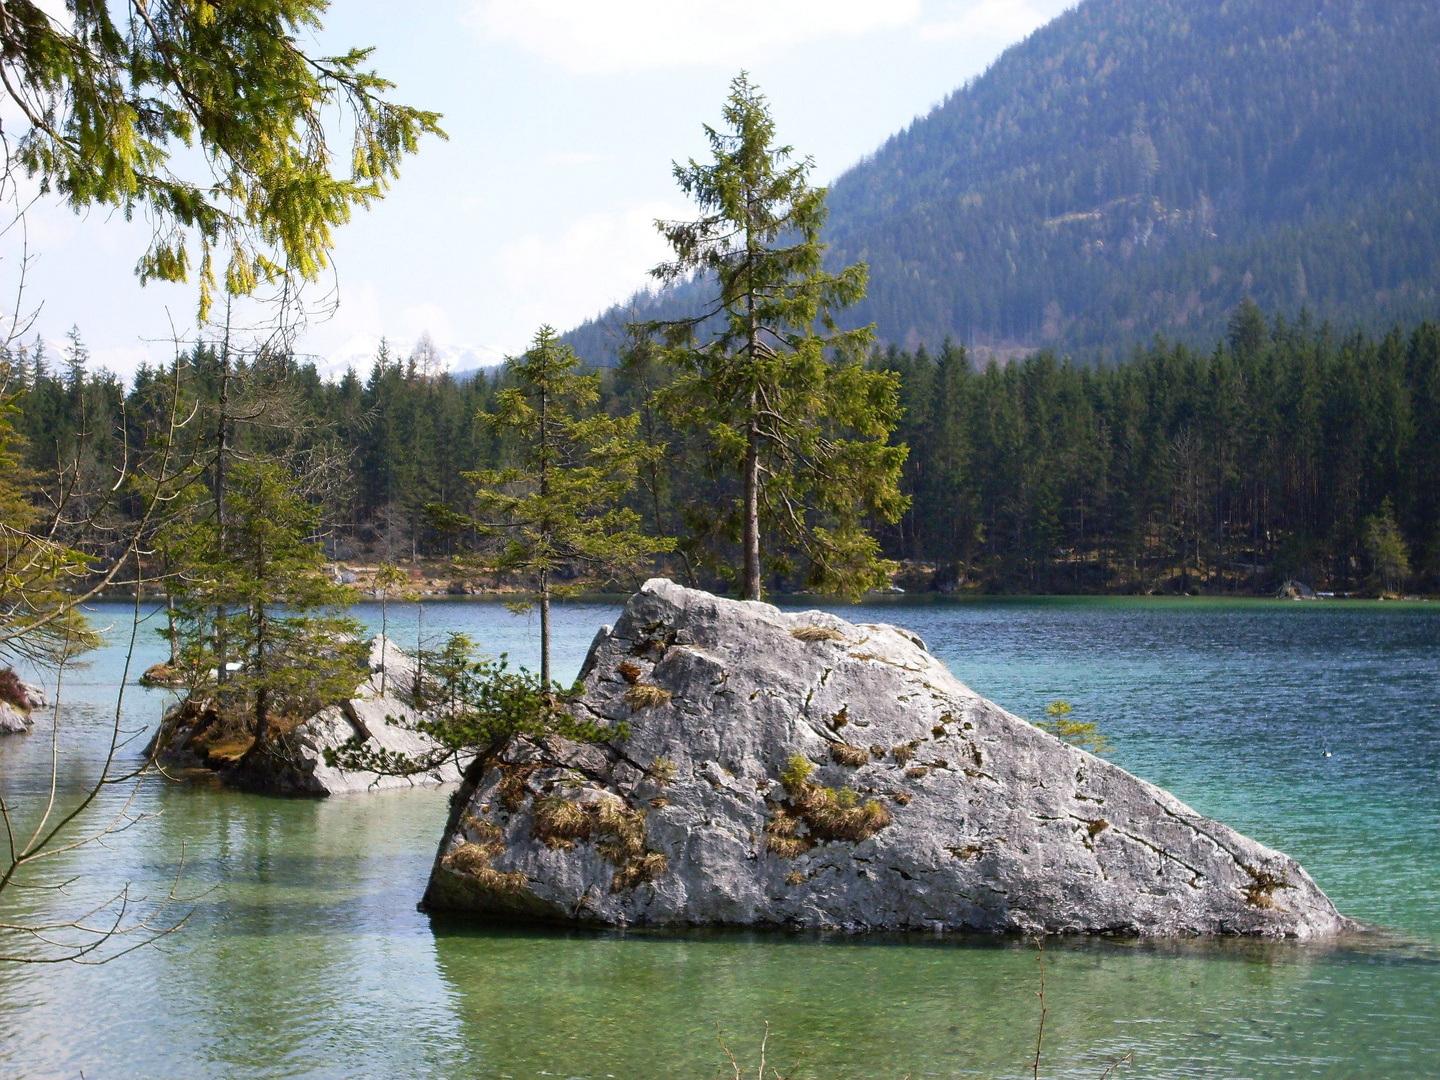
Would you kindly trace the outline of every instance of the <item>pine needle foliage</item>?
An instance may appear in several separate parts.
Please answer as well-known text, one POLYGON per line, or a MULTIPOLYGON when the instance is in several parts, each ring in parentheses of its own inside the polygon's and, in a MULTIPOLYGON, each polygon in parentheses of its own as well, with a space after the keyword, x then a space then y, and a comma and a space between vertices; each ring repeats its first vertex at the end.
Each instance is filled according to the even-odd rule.
POLYGON ((46 192, 55 191, 78 213, 95 206, 116 208, 129 220, 138 210, 153 223, 152 239, 136 268, 141 280, 183 281, 198 270, 200 319, 207 318, 219 283, 234 296, 282 278, 313 280, 326 268, 335 228, 382 197, 424 134, 443 135, 437 114, 390 101, 393 85, 367 66, 372 49, 354 48, 333 57, 307 54, 301 39, 320 32, 328 0, 133 0, 121 7, 91 0, 72 0, 58 18, 29 0, 16 0, 0 8, 0 62, 5 96, 23 119, 13 158, 46 192), (348 154, 331 143, 342 131, 350 136, 348 154))
POLYGON ((387 775, 414 775, 432 771, 449 762, 466 765, 475 756, 491 762, 517 737, 537 739, 552 735, 578 742, 600 742, 627 737, 626 724, 610 727, 576 719, 536 675, 524 669, 512 669, 505 654, 497 658, 479 656, 474 641, 462 633, 453 633, 439 650, 424 652, 422 659, 428 676, 418 704, 425 710, 414 721, 392 720, 395 724, 431 737, 437 746, 428 754, 408 755, 356 740, 325 755, 332 766, 387 775))
POLYGON ((231 466, 226 517, 223 531, 212 518, 173 527, 170 550, 185 583, 177 613, 181 667, 193 698, 215 694, 222 713, 254 736, 253 752, 263 752, 278 719, 303 720, 326 704, 351 696, 368 671, 358 623, 338 613, 354 599, 354 590, 330 581, 321 547, 311 539, 317 518, 313 507, 295 492, 294 482, 282 465, 272 462, 240 462, 231 466), (217 622, 223 622, 224 658, 233 658, 238 669, 226 672, 217 640, 217 622))
POLYGON ((891 374, 867 369, 861 361, 873 328, 839 331, 831 314, 864 297, 867 269, 860 263, 833 275, 822 269, 826 190, 809 186, 810 159, 794 160, 792 147, 778 145, 767 101, 744 73, 735 79, 723 111, 725 129, 705 128, 714 161, 677 163, 673 171, 681 188, 702 211, 694 221, 656 223, 675 254, 651 273, 667 284, 698 276, 716 283, 715 302, 695 318, 649 325, 668 342, 667 357, 679 373, 663 394, 673 413, 705 436, 710 454, 739 479, 740 497, 729 513, 711 523, 716 540, 741 539, 740 593, 747 598, 760 598, 763 572, 788 573, 801 563, 806 587, 854 595, 887 582, 887 565, 865 519, 895 522, 907 506, 898 484, 907 449, 888 443, 899 418, 898 383, 891 374))
POLYGON ((1035 726, 1050 732, 1066 742, 1097 755, 1108 753, 1113 748, 1110 742, 1100 731, 1096 722, 1082 722, 1071 718, 1073 708, 1067 701, 1054 701, 1045 708, 1049 720, 1037 722, 1035 726))
POLYGON ((512 383, 498 394, 495 409, 480 418, 514 448, 511 465, 468 474, 477 488, 474 519, 464 523, 480 533, 497 537, 503 542, 492 554, 470 560, 489 571, 519 573, 532 581, 532 593, 518 606, 539 605, 541 614, 541 680, 546 687, 551 683, 549 610, 552 598, 576 591, 556 580, 560 573, 610 576, 636 572, 650 554, 672 550, 673 540, 644 535, 639 516, 622 503, 634 486, 639 463, 651 452, 636 436, 637 416, 614 417, 594 409, 599 399, 600 375, 580 373, 578 359, 549 326, 542 326, 526 354, 507 360, 506 371, 512 383))
POLYGON ((32 498, 36 477, 24 464, 25 439, 15 430, 13 418, 18 414, 17 395, 3 393, 10 375, 7 363, 0 362, 0 660, 53 663, 98 645, 98 637, 65 591, 67 585, 84 577, 94 563, 85 555, 54 540, 45 526, 45 517, 32 498))

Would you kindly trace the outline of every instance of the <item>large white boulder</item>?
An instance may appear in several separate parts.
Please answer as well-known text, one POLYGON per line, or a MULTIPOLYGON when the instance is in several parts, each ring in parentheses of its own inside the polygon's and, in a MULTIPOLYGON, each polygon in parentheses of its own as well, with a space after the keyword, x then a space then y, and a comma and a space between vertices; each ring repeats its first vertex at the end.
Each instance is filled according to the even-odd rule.
POLYGON ((472 763, 454 806, 425 897, 429 908, 616 925, 770 925, 817 928, 1146 935, 1246 935, 1307 938, 1336 934, 1350 925, 1295 860, 1202 816, 1170 794, 1003 711, 955 679, 914 634, 886 625, 854 625, 825 612, 788 613, 766 604, 722 599, 656 579, 631 598, 614 630, 601 629, 584 667, 579 714, 629 731, 604 745, 517 741, 496 762, 472 763), (798 756, 814 769, 807 779, 790 764, 798 756))

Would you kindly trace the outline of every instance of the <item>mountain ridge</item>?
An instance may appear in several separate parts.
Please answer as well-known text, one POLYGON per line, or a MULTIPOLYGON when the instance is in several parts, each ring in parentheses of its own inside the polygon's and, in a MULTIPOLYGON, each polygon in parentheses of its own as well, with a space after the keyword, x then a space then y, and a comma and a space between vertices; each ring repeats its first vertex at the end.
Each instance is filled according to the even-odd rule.
MULTIPOLYGON (((1375 330, 1429 316, 1440 306, 1440 42, 1440 7, 1417 0, 1086 0, 1004 52, 984 74, 969 81, 835 180, 826 235, 831 266, 864 260, 871 268, 870 295, 842 318, 847 326, 875 322, 880 340, 908 346, 954 338, 978 353, 1013 353, 1048 347, 1086 357, 1115 357, 1157 335, 1204 347, 1221 337, 1228 314, 1248 295, 1268 311, 1375 330)), ((571 332, 570 341, 592 359, 608 349, 621 306, 571 332)), ((631 301, 642 314, 664 316, 693 303, 694 287, 631 301)))

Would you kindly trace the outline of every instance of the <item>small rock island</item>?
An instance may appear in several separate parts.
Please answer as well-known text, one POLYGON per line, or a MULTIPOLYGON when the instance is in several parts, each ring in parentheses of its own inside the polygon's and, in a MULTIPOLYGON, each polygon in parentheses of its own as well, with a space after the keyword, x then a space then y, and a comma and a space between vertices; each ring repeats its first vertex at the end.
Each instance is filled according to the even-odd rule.
POLYGON ((615 628, 603 627, 591 647, 573 709, 625 733, 605 745, 518 739, 496 761, 472 763, 455 798, 425 897, 427 909, 608 926, 727 926, 1167 936, 1230 935, 1309 939, 1334 935, 1352 927, 1296 861, 1195 812, 1172 795, 1004 711, 959 682, 912 633, 887 625, 853 625, 827 612, 789 613, 768 604, 727 600, 655 578, 631 598, 615 628))
POLYGON ((419 680, 417 662, 381 634, 369 641, 369 675, 349 698, 330 704, 292 728, 282 728, 261 756, 245 757, 253 739, 248 733, 232 731, 220 719, 208 695, 187 696, 168 710, 146 753, 170 771, 212 772, 223 784, 240 790, 281 796, 322 797, 456 783, 461 770, 452 762, 409 776, 347 770, 327 762, 326 753, 355 742, 397 754, 423 757, 436 748, 434 742, 413 728, 423 712, 412 692, 419 680))

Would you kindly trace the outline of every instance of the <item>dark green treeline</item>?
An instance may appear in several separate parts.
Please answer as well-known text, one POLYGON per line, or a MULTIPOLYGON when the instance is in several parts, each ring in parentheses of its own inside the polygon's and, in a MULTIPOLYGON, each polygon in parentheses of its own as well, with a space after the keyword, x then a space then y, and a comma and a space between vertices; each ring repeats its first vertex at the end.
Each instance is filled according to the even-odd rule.
POLYGON ((1322 589, 1359 590, 1375 583, 1376 531, 1394 521, 1404 539, 1413 582, 1434 588, 1440 564, 1440 328, 1431 322, 1376 342, 1359 335, 1341 341, 1303 325, 1268 327, 1255 309, 1247 308, 1231 324, 1230 341, 1210 354, 1158 345, 1117 366, 1099 369, 1066 363, 1044 353, 1004 367, 973 371, 963 350, 948 346, 935 355, 890 351, 879 362, 901 374, 906 415, 898 435, 913 447, 906 477, 914 505, 886 543, 892 555, 941 562, 940 586, 969 580, 998 591, 1268 591, 1291 576, 1322 589))
MULTIPOLYGON (((1430 591, 1440 588, 1440 326, 1428 322, 1378 340, 1299 325, 1268 325, 1252 305, 1232 319, 1229 340, 1208 354, 1160 344, 1110 368, 1083 367, 1044 354, 976 371, 962 348, 877 351, 871 363, 898 373, 906 413, 895 439, 911 446, 904 484, 913 504, 899 524, 879 530, 888 556, 918 563, 901 580, 909 587, 1024 592, 1270 592, 1289 577, 1336 592, 1374 588, 1380 579, 1430 591)), ((403 559, 459 553, 476 538, 437 531, 437 505, 467 512, 473 491, 466 472, 504 465, 508 451, 475 416, 492 407, 503 377, 498 371, 458 382, 382 354, 368 375, 324 381, 313 366, 270 355, 232 364, 231 443, 237 451, 277 455, 289 460, 326 522, 323 538, 332 551, 403 559)), ((74 463, 96 478, 115 470, 129 441, 157 438, 175 370, 142 369, 129 389, 104 372, 89 373, 77 333, 58 371, 36 362, 37 349, 8 358, 32 465, 57 493, 74 463)), ((685 433, 647 412, 640 429, 670 446, 633 497, 643 521, 682 540, 669 571, 698 585, 725 585, 701 553, 733 543, 730 482, 690 445, 685 433)), ((178 448, 201 465, 211 444, 220 390, 218 352, 200 346, 179 361, 182 394, 197 407, 178 448)), ((633 411, 663 372, 608 373, 601 408, 633 411)), ((789 585, 783 558, 770 569, 769 589, 789 585)))

